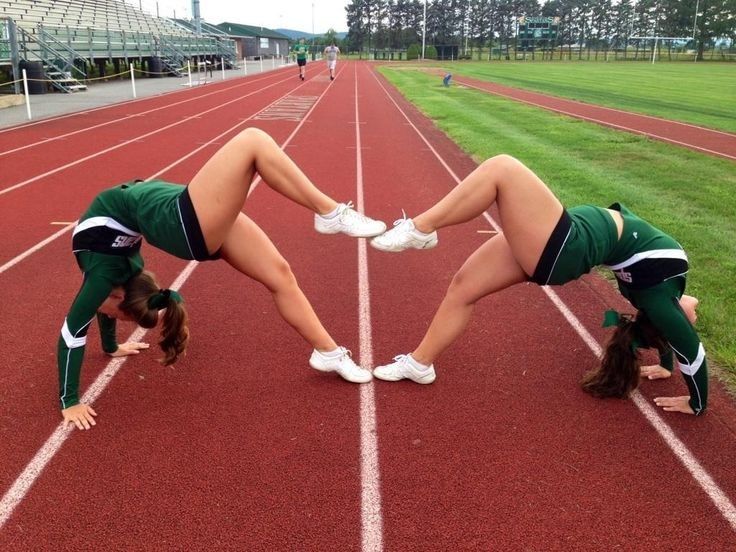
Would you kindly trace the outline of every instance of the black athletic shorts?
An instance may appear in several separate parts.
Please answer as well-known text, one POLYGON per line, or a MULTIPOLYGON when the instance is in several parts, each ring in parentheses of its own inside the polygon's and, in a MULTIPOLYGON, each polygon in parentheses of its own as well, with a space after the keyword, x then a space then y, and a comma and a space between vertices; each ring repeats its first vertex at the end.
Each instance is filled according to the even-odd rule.
POLYGON ((212 254, 209 254, 203 234, 187 188, 186 187, 179 197, 178 202, 183 228, 191 251, 195 260, 199 261, 214 260, 219 259, 221 255, 219 250, 212 254))
POLYGON ((306 59, 297 59, 297 65, 301 67, 306 65, 307 61, 306 59))
POLYGON ((570 216, 564 208, 562 214, 547 243, 541 255, 537 266, 530 280, 540 285, 547 285, 559 282, 550 282, 551 278, 563 248, 571 230, 572 221, 570 216))

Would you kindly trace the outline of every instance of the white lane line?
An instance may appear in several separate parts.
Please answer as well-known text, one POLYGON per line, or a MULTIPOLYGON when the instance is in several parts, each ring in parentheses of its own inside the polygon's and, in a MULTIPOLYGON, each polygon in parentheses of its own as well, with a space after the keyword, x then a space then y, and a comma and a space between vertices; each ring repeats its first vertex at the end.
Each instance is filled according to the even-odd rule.
POLYGON ((232 100, 220 104, 194 115, 184 117, 180 120, 143 134, 137 137, 125 140, 117 145, 109 147, 56 168, 6 188, 0 189, 0 196, 44 178, 102 155, 121 148, 127 145, 159 133, 184 123, 242 100, 250 96, 261 93, 264 90, 286 81, 286 79, 266 86, 258 90, 238 97, 232 100))
MULTIPOLYGON (((637 389, 631 395, 632 401, 661 437, 679 460, 706 493, 734 530, 736 530, 736 509, 730 500, 699 462, 654 408, 647 401, 637 389)), ((552 289, 542 285, 542 289, 557 307, 572 327, 598 359, 602 356, 602 349, 600 345, 585 328, 579 320, 552 289)))
MULTIPOLYGON (((383 549, 382 536, 382 523, 378 445, 374 382, 360 385, 360 424, 361 446, 361 500, 362 552, 379 552, 383 549)), ((370 370, 373 365, 373 360, 370 306, 370 290, 368 273, 367 244, 366 239, 358 239, 359 280, 359 323, 360 345, 360 363, 363 368, 370 370)), ((360 213, 364 213, 364 193, 360 125, 355 123, 356 158, 357 208, 360 213)), ((354 64, 355 93, 355 122, 360 121, 358 93, 357 64, 354 64)))
MULTIPOLYGON (((522 99, 490 90, 463 81, 462 85, 472 88, 508 99, 565 115, 574 118, 583 120, 619 130, 641 135, 695 150, 727 158, 736 160, 736 156, 720 151, 713 150, 698 146, 692 143, 679 141, 665 136, 621 125, 558 108, 549 106, 529 100, 522 99)), ((668 122, 691 127, 733 137, 734 135, 723 132, 678 122, 676 121, 666 121, 668 122)), ((630 115, 640 115, 635 113, 621 111, 630 115)), ((609 108, 603 108, 612 111, 617 111, 609 108)))
MULTIPOLYGON (((231 128, 216 136, 177 160, 146 179, 147 181, 155 178, 186 160, 200 151, 214 144, 223 137, 232 132, 252 119, 256 114, 242 120, 231 128)), ((0 274, 42 248, 73 228, 76 222, 43 240, 28 250, 0 266, 0 274)), ((288 96, 292 92, 288 92, 283 96, 275 100, 271 105, 288 96)), ((296 129, 289 137, 285 143, 286 145, 291 140, 296 132, 296 129)), ((254 181, 251 191, 256 187, 258 181, 254 181)), ((299 129, 302 125, 302 122, 295 128, 299 129)), ((318 100, 313 107, 313 109, 320 100, 318 100)), ((299 87, 304 85, 300 83, 299 87)))
MULTIPOLYGON (((736 508, 727 496, 701 465, 693 454, 675 434, 660 414, 649 405, 637 390, 632 396, 632 401, 653 427, 673 453, 691 474, 734 530, 736 530, 736 508)), ((568 321, 576 332, 596 356, 601 357, 601 347, 559 297, 550 287, 542 286, 544 291, 568 321)), ((396 108, 425 143, 430 144, 388 92, 376 75, 372 73, 375 79, 396 108)), ((430 146, 430 149, 458 185, 460 180, 451 170, 435 149, 430 146)), ((488 214, 484 213, 486 218, 496 230, 501 230, 488 214)))
MULTIPOLYGON (((73 430, 67 429, 60 423, 0 500, 0 530, 5 525, 15 509, 25 497, 46 466, 60 449, 73 430)), ((95 380, 82 397, 81 401, 90 404, 99 397, 107 386, 112 380, 128 357, 120 357, 112 360, 95 380)), ((168 288, 179 290, 190 276, 199 263, 195 261, 191 261, 168 288)), ((127 341, 141 341, 148 331, 142 328, 138 328, 128 337, 127 341)), ((280 146, 284 150, 306 121, 306 117, 280 146)), ((212 140, 213 142, 244 123, 243 121, 212 140)), ((249 196, 255 190, 260 179, 260 175, 254 182, 249 191, 249 196)), ((194 151, 176 162, 163 170, 167 170, 192 155, 194 151)), ((328 86, 308 114, 314 110, 329 88, 328 86)), ((72 226, 61 231, 67 232, 72 226)))
MULTIPOLYGON (((123 117, 83 128, 63 134, 42 139, 32 143, 9 150, 0 151, 0 156, 6 155, 27 149, 33 147, 42 145, 55 140, 62 140, 75 135, 132 119, 201 99, 209 96, 226 92, 245 86, 249 84, 253 84, 265 79, 260 77, 260 79, 243 82, 234 85, 182 100, 144 111, 130 114, 123 117)), ((127 102, 121 102, 107 106, 103 106, 96 109, 40 121, 36 124, 44 123, 53 120, 85 114, 98 110, 106 109, 127 103, 131 104, 135 102, 150 100, 151 97, 138 99, 127 102)), ((4 131, 26 129, 31 124, 20 127, 13 127, 4 131)), ((275 85, 291 79, 283 79, 274 83, 275 85)), ((0 133, 4 132, 0 129, 0 133)))
MULTIPOLYGON (((0 528, 2 528, 16 507, 23 499, 30 488, 67 439, 74 429, 65 428, 61 422, 35 455, 0 501, 0 528)), ((98 398, 122 366, 128 357, 122 357, 111 360, 86 391, 81 399, 81 403, 92 404, 98 398)), ((185 268, 170 287, 170 289, 179 290, 198 263, 192 260, 185 268)), ((141 341, 149 330, 139 327, 128 337, 127 341, 141 341)))
POLYGON ((63 228, 47 238, 43 240, 23 253, 19 255, 2 265, 0 265, 0 274, 1 274, 13 266, 17 264, 34 253, 55 240, 69 231, 75 226, 76 222, 74 222, 63 228))
MULTIPOLYGON (((587 107, 591 107, 625 115, 634 115, 638 117, 651 119, 681 126, 685 126, 699 130, 704 130, 712 133, 721 134, 727 137, 736 138, 736 134, 681 121, 678 121, 648 114, 633 112, 611 107, 587 103, 582 101, 568 98, 549 96, 558 100, 574 103, 587 107)), ((472 87, 506 97, 510 97, 503 93, 481 88, 474 84, 456 79, 457 82, 466 86, 472 87)), ((519 91, 534 94, 547 95, 543 93, 525 89, 518 89, 519 91)))

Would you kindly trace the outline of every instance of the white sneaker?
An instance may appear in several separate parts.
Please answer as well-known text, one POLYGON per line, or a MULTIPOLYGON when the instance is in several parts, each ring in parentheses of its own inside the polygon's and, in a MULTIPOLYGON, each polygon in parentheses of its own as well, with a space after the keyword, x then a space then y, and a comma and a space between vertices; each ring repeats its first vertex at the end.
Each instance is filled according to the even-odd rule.
POLYGON ((409 248, 422 249, 427 249, 434 248, 438 242, 437 231, 426 234, 416 229, 411 218, 407 218, 405 212, 403 218, 394 222, 394 228, 375 238, 369 243, 375 248, 383 251, 392 252, 399 252, 409 248))
POLYGON ((309 365, 313 368, 325 372, 330 372, 335 371, 345 380, 356 383, 365 383, 372 380, 372 375, 369 370, 365 370, 356 365, 351 357, 351 352, 344 347, 338 348, 340 354, 330 355, 323 354, 315 349, 312 354, 309 360, 309 365))
POLYGON ((373 371, 374 376, 382 380, 389 381, 397 381, 403 379, 409 379, 420 384, 430 384, 435 380, 436 374, 433 365, 425 368, 420 367, 410 354, 394 356, 395 362, 387 365, 376 367, 373 371))
POLYGON ((383 233, 386 229, 386 224, 381 221, 374 220, 354 210, 352 202, 345 204, 338 204, 338 212, 334 217, 328 218, 315 214, 314 221, 315 230, 320 233, 325 234, 335 234, 341 232, 353 237, 372 237, 383 233))

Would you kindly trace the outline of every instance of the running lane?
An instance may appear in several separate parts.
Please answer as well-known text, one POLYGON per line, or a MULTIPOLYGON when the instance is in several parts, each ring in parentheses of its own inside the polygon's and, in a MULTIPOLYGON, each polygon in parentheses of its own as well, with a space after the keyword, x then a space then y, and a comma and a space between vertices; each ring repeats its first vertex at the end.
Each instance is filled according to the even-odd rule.
MULTIPOLYGON (((543 549, 550 550, 710 548, 727 550, 735 545, 733 508, 728 499, 715 504, 631 400, 596 400, 582 392, 577 383, 583 373, 597 362, 594 354, 540 287, 524 283, 479 303, 466 333, 437 360, 438 380, 429 387, 407 382, 376 382, 385 547, 389 550, 543 549)), ((443 196, 456 183, 437 156, 462 178, 470 168, 467 158, 444 139, 391 89, 390 93, 436 150, 434 154, 387 96, 388 85, 367 66, 359 73, 364 125, 365 171, 390 210, 415 214, 443 196)), ((489 237, 492 226, 483 218, 441 232, 437 249, 393 254, 371 252, 375 362, 386 363, 396 354, 410 352, 419 342, 452 276, 472 250, 489 237)), ((736 488, 736 479, 729 467, 736 449, 734 408, 716 388, 710 413, 699 419, 666 413, 660 417, 713 477, 717 489, 726 493, 736 488)), ((622 306, 611 290, 584 279, 557 290, 599 342, 606 336, 599 322, 606 305, 622 306)), ((645 382, 642 403, 651 406, 651 396, 685 390, 678 375, 669 382, 645 382)))
MULTIPOLYGON (((61 151, 54 162, 37 160, 44 150, 15 152, 4 159, 18 171, 13 179, 4 171, 0 193, 0 232, 10 238, 0 242, 0 266, 63 227, 54 223, 73 222, 100 189, 137 178, 146 179, 212 139, 223 142, 218 136, 228 129, 244 128, 255 114, 304 85, 283 78, 275 83, 269 83, 260 88, 233 89, 228 91, 227 100, 219 95, 216 101, 207 93, 198 102, 188 102, 144 118, 149 121, 141 125, 111 125, 53 143, 61 151), (103 134, 118 133, 111 141, 96 138, 103 134), (23 228, 23 233, 13 231, 18 228, 23 228)), ((167 105, 167 97, 158 97, 159 106, 167 105)))
POLYGON ((736 160, 736 134, 646 115, 581 102, 514 88, 464 76, 459 76, 454 79, 458 84, 511 99, 612 128, 645 136, 705 153, 729 159, 736 160))
MULTIPOLYGON (((193 342, 187 356, 174 368, 160 368, 155 350, 127 361, 98 400, 99 425, 91 432, 73 432, 0 531, 0 547, 25 549, 106 547, 112 549, 279 549, 360 550, 359 387, 307 368, 308 347, 278 318, 267 291, 220 263, 202 263, 181 288, 191 313, 193 342)), ((540 288, 524 285, 481 303, 466 335, 438 361, 438 380, 433 386, 376 382, 383 549, 390 550, 527 549, 612 549, 733 548, 733 531, 717 508, 630 401, 599 401, 584 395, 576 385, 580 374, 595 363, 595 356, 540 288)), ((390 223, 404 206, 410 215, 434 203, 455 181, 395 106, 367 65, 358 65, 357 109, 352 65, 340 64, 342 70, 333 83, 312 71, 306 84, 290 93, 306 104, 312 97, 317 105, 304 124, 264 117, 250 121, 283 142, 298 128, 286 149, 317 184, 341 201, 355 197, 357 127, 367 212, 390 223)), ((61 319, 80 279, 64 240, 58 240, 0 275, 4 286, 2 345, 10 364, 0 401, 2 484, 6 490, 57 424, 54 348, 61 319)), ((492 228, 481 219, 443 232, 437 250, 391 255, 369 249, 374 357, 379 363, 411 348, 421 336, 454 271, 492 228)), ((259 184, 244 210, 266 230, 287 259, 330 333, 358 353, 357 240, 314 234, 310 215, 259 184)), ((663 417, 722 490, 734 489, 733 405, 716 388, 710 411, 699 420, 673 415, 663 417)), ((217 142, 181 159, 235 124, 240 113, 217 115, 145 144, 158 172, 180 158, 162 176, 185 182, 218 146, 217 142), (207 138, 184 131, 203 127, 207 138)), ((589 278, 555 291, 596 339, 603 339, 599 313, 618 298, 596 278, 589 278)), ((439 155, 455 173, 463 177, 475 164, 389 90, 439 155)), ((168 285, 187 264, 146 248, 147 265, 168 285)), ((87 385, 108 365, 92 333, 83 378, 87 385)), ((647 382, 642 390, 645 402, 658 393, 684 389, 675 377, 670 382, 647 382)), ((18 203, 31 218, 35 209, 18 203)))
MULTIPOLYGON (((50 542, 63 549, 86 549, 92 544, 109 549, 220 549, 265 550, 279 549, 360 550, 360 510, 358 386, 308 368, 309 347, 278 317, 267 290, 221 263, 201 263, 181 287, 191 315, 192 344, 186 357, 174 369, 156 366, 154 351, 129 359, 95 404, 100 422, 92 432, 73 432, 0 531, 1 548, 42 549, 50 542)), ((311 213, 288 202, 261 182, 247 201, 245 212, 263 226, 287 259, 325 325, 342 345, 357 349, 358 308, 354 286, 357 279, 356 240, 342 236, 322 236, 314 233, 311 213)), ((315 108, 305 122, 259 118, 252 123, 270 132, 280 144, 292 137, 287 149, 315 182, 342 200, 355 195, 354 128, 350 116, 352 98, 336 85, 349 86, 349 75, 333 84, 316 74, 293 94, 314 100, 315 108)), ((23 420, 32 427, 24 430, 40 444, 58 419, 55 401, 55 379, 36 375, 44 390, 18 386, 14 402, 36 401, 36 409, 23 406, 21 415, 5 404, 6 430, 23 420), (46 407, 37 403, 40 394, 46 407)), ((69 266, 70 255, 49 249, 16 266, 19 277, 31 277, 43 259, 50 266, 69 266)), ((163 174, 172 180, 186 182, 217 146, 212 145, 163 174)), ((165 283, 171 282, 185 264, 148 249, 147 261, 165 283)), ((55 340, 64 305, 52 314, 40 313, 44 326, 35 335, 49 348, 55 340)), ((91 334, 84 382, 92 380, 106 364, 91 334)), ((4 444, 2 457, 26 456, 26 443, 14 437, 4 444)), ((79 277, 71 267, 58 294, 68 299, 79 277)), ((50 372, 53 355, 40 359, 50 372)), ((17 461, 3 470, 17 474, 17 461)), ((155 333, 145 337, 155 343, 155 333)))

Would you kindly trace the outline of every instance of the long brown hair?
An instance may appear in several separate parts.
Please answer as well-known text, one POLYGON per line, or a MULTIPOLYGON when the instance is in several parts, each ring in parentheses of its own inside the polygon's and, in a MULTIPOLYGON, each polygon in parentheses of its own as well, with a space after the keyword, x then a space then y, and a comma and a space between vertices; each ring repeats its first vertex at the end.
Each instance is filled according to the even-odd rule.
POLYGON ((583 378, 581 384, 585 391, 596 397, 611 397, 624 398, 637 388, 640 377, 640 356, 638 351, 639 347, 655 348, 661 353, 665 352, 667 345, 666 341, 644 313, 640 312, 634 317, 627 315, 621 315, 619 322, 607 345, 600 365, 598 369, 587 373, 583 378))
POLYGON ((165 366, 173 364, 186 350, 189 338, 188 321, 188 315, 183 305, 170 290, 161 290, 158 285, 153 274, 147 271, 143 271, 126 282, 124 286, 126 296, 118 308, 144 328, 154 328, 159 320, 159 310, 164 309, 161 333, 162 338, 159 344, 164 353, 164 357, 158 360, 165 366))

